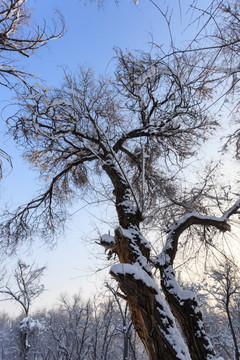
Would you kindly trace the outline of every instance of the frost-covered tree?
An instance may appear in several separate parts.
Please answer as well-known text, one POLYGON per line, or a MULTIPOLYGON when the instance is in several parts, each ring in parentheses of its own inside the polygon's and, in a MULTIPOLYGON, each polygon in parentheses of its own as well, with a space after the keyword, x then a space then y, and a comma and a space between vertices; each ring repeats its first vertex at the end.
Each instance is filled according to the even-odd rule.
POLYGON ((41 277, 46 267, 38 268, 34 268, 33 264, 32 266, 27 265, 21 261, 18 261, 18 266, 14 273, 14 284, 10 285, 8 282, 6 285, 0 287, 0 294, 3 301, 12 301, 19 305, 23 313, 19 324, 20 346, 19 357, 23 360, 27 360, 30 347, 29 340, 32 334, 38 331, 41 327, 40 323, 29 316, 30 307, 33 301, 44 291, 44 286, 40 282, 41 277))
POLYGON ((195 154, 198 145, 217 125, 216 121, 211 119, 201 105, 208 95, 209 89, 206 80, 208 69, 200 74, 196 71, 200 59, 186 61, 186 56, 174 57, 173 62, 166 62, 143 53, 138 56, 118 50, 115 76, 113 80, 95 79, 91 70, 80 70, 77 78, 65 73, 65 81, 61 89, 52 90, 41 87, 22 97, 20 112, 10 120, 12 133, 28 150, 24 154, 34 166, 39 167, 42 176, 47 178, 46 188, 43 193, 24 207, 20 207, 2 227, 3 239, 8 238, 9 244, 32 235, 37 227, 39 234, 46 235, 46 223, 51 233, 58 230, 66 215, 64 205, 89 185, 109 198, 115 206, 119 224, 113 236, 102 236, 100 242, 107 250, 110 256, 117 256, 121 264, 112 266, 110 272, 117 281, 130 307, 133 324, 145 346, 150 360, 162 357, 169 359, 206 359, 215 354, 203 327, 201 311, 193 294, 180 290, 173 271, 173 264, 177 252, 180 235, 193 226, 212 227, 224 232, 231 229, 227 221, 239 209, 239 200, 228 210, 217 217, 196 213, 201 207, 201 199, 204 193, 203 189, 194 191, 185 202, 179 196, 177 180, 173 181, 174 173, 179 170, 179 164, 195 154), (165 245, 157 256, 151 253, 151 243, 142 235, 141 226, 155 217, 163 225, 170 224, 175 211, 175 222, 168 228, 165 245), (154 277, 153 268, 160 270, 163 295, 154 277), (186 340, 187 346, 175 324, 174 316, 178 321, 186 340), (103 180, 102 186, 96 188, 95 176, 103 180), (177 214, 184 216, 177 220, 177 214), (167 214, 171 217, 165 222, 167 214))
POLYGON ((88 354, 88 349, 90 345, 91 327, 93 319, 92 318, 92 314, 93 310, 90 302, 83 305, 82 301, 79 295, 75 295, 72 299, 68 299, 66 296, 62 296, 60 302, 60 306, 47 314, 45 322, 45 329, 48 329, 49 337, 52 339, 48 346, 49 350, 49 354, 53 354, 57 358, 72 360, 75 359, 85 359, 90 358, 88 354))
MULTIPOLYGON (((44 285, 40 284, 40 280, 46 267, 36 268, 35 269, 34 264, 30 266, 19 260, 18 264, 13 276, 14 278, 14 284, 10 285, 9 284, 10 279, 5 285, 0 287, 0 293, 3 301, 13 301, 20 305, 20 307, 24 314, 24 316, 28 317, 30 309, 32 303, 44 290, 44 285)), ((3 282, 4 277, 1 281, 3 282)))
POLYGON ((239 349, 239 308, 240 290, 238 269, 232 261, 226 260, 225 262, 221 263, 215 268, 210 271, 209 276, 209 282, 205 286, 203 290, 209 294, 209 299, 215 311, 215 318, 219 317, 218 326, 218 330, 216 331, 214 336, 221 340, 217 342, 217 347, 221 349, 224 357, 231 359, 233 358, 237 360, 240 358, 239 349))
MULTIPOLYGON (((66 219, 66 205, 81 196, 101 197, 110 201, 115 209, 117 226, 113 235, 103 235, 99 242, 106 250, 109 259, 114 258, 116 262, 109 271, 119 284, 121 295, 128 303, 132 316, 132 322, 145 347, 150 360, 164 359, 169 360, 177 359, 208 360, 215 358, 215 351, 205 331, 201 311, 194 293, 179 286, 174 269, 177 257, 183 247, 191 259, 203 249, 215 249, 219 242, 213 235, 230 231, 230 219, 239 211, 240 203, 239 198, 230 205, 224 198, 216 195, 216 188, 208 187, 209 172, 202 185, 188 190, 183 182, 184 167, 189 159, 194 159, 199 147, 218 126, 215 113, 211 117, 210 104, 214 96, 219 100, 219 90, 222 84, 226 84, 225 96, 229 87, 227 83, 233 72, 228 73, 222 67, 220 54, 224 48, 223 44, 209 45, 207 57, 205 49, 191 49, 197 38, 187 48, 166 54, 160 51, 155 54, 116 50, 116 69, 111 79, 96 78, 90 69, 80 69, 76 76, 66 72, 62 87, 53 89, 38 85, 19 96, 19 112, 8 120, 10 131, 18 143, 24 146, 24 156, 46 181, 45 188, 37 197, 8 216, 1 228, 2 245, 14 248, 19 242, 36 234, 43 237, 57 234, 66 219), (150 238, 143 229, 156 223, 161 230, 162 242, 154 250, 150 238)), ((190 176, 186 170, 185 176, 190 176)), ((208 258, 207 250, 204 255, 208 258)))
POLYGON ((10 319, 9 314, 3 312, 0 316, 0 324, 1 328, 0 335, 0 342, 1 346, 0 353, 0 360, 4 360, 8 358, 12 360, 13 358, 12 354, 16 355, 15 349, 15 345, 16 345, 12 327, 12 319, 10 319))
MULTIPOLYGON (((114 359, 119 360, 123 360, 123 346, 121 322, 122 317, 112 297, 105 299, 99 298, 97 302, 84 302, 78 294, 71 297, 65 295, 60 298, 59 305, 47 310, 44 309, 33 314, 35 322, 41 323, 41 328, 37 331, 33 332, 29 339, 30 349, 28 353, 28 360, 64 360, 68 359, 75 360, 110 360, 114 359)), ((10 360, 19 359, 18 346, 19 340, 18 336, 19 332, 19 318, 11 318, 5 314, 0 314, 0 322, 1 326, 0 339, 1 350, 0 353, 0 360, 10 360)), ((133 329, 131 339, 131 348, 128 355, 128 360, 146 360, 147 356, 139 339, 133 329)))
POLYGON ((16 63, 16 59, 22 56, 25 57, 29 57, 38 49, 46 44, 49 40, 59 38, 63 33, 63 20, 61 16, 59 18, 60 21, 55 27, 50 34, 44 25, 42 29, 37 26, 35 28, 30 25, 31 21, 31 14, 30 9, 26 6, 27 0, 13 0, 7 1, 3 0, 0 4, 0 57, 1 61, 0 76, 0 85, 6 86, 12 89, 16 84, 16 79, 14 81, 14 77, 20 80, 27 84, 26 78, 32 75, 21 70, 16 63), (13 57, 14 54, 19 56, 16 58, 13 57), (56 26, 59 26, 59 32, 56 26))
POLYGON ((123 360, 127 360, 129 356, 130 350, 129 352, 129 348, 131 344, 132 322, 129 318, 128 313, 128 303, 127 303, 123 306, 120 300, 119 294, 118 291, 113 288, 107 283, 106 286, 113 295, 122 318, 122 327, 121 331, 123 336, 123 360))

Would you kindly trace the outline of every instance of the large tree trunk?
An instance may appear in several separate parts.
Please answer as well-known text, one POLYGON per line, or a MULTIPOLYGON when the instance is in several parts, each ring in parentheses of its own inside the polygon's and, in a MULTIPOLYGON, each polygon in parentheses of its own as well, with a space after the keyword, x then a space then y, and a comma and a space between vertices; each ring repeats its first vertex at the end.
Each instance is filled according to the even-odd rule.
MULTIPOLYGON (((153 278, 150 266, 150 246, 141 233, 139 227, 142 217, 141 213, 137 205, 131 202, 133 195, 125 178, 120 169, 114 166, 114 160, 108 157, 107 165, 103 165, 114 186, 114 194, 116 198, 116 208, 120 225, 115 232, 115 237, 110 244, 111 253, 115 253, 118 257, 120 264, 111 267, 110 273, 117 281, 128 302, 131 311, 133 324, 146 349, 150 360, 174 360, 178 359, 187 360, 209 360, 214 358, 214 352, 210 342, 207 337, 203 326, 202 317, 195 298, 185 292, 176 291, 177 287, 171 265, 168 261, 156 261, 156 267, 160 269, 162 277, 162 284, 165 300, 153 278), (184 341, 175 324, 174 315, 178 322, 185 337, 184 341)), ((161 259, 171 259, 165 250, 161 259)), ((173 259, 176 252, 176 245, 173 251, 173 259)))
POLYGON ((112 266, 110 273, 116 279, 128 302, 131 312, 133 324, 146 349, 150 360, 157 360, 162 359, 167 360, 186 359, 190 359, 188 351, 181 338, 181 336, 175 325, 174 320, 169 309, 161 295, 155 282, 151 276, 136 262, 130 263, 131 251, 129 251, 130 239, 123 235, 121 228, 118 228, 115 233, 116 244, 115 249, 121 260, 121 264, 112 266))
POLYGON ((150 252, 150 247, 148 243, 142 235, 139 229, 139 224, 142 220, 141 213, 138 208, 131 205, 131 191, 126 181, 119 170, 115 168, 112 161, 108 158, 108 165, 104 165, 105 170, 111 179, 114 186, 114 193, 116 197, 116 207, 120 225, 115 232, 115 240, 111 245, 111 251, 117 255, 121 264, 112 267, 110 273, 116 279, 128 302, 131 311, 133 324, 146 349, 150 360, 174 360, 179 359, 190 360, 190 356, 188 351, 175 324, 174 319, 155 282, 152 275, 151 269, 148 263, 150 252))

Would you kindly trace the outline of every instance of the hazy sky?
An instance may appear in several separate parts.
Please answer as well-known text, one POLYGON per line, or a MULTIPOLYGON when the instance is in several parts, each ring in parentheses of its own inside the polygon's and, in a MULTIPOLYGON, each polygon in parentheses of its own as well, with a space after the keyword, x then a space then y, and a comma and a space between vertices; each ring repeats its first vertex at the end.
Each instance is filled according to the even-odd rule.
MULTIPOLYGON (((115 46, 124 49, 149 49, 152 37, 157 44, 169 43, 169 39, 166 25, 159 13, 150 1, 139 1, 139 5, 135 6, 133 0, 120 0, 118 7, 113 0, 109 0, 104 8, 99 10, 95 3, 84 5, 84 1, 72 0, 33 0, 28 2, 32 10, 32 23, 41 24, 45 18, 51 28, 51 19, 54 15, 54 9, 58 9, 65 18, 67 32, 63 38, 50 42, 47 47, 41 48, 31 59, 21 59, 18 63, 23 69, 32 73, 41 75, 48 85, 52 86, 60 84, 62 76, 62 66, 66 66, 74 72, 80 64, 91 65, 97 73, 110 74, 113 68, 113 50, 115 46)), ((86 239, 96 239, 96 225, 104 232, 111 230, 107 224, 101 224, 97 219, 99 209, 95 206, 84 208, 85 203, 76 205, 73 211, 84 207, 72 217, 64 236, 60 239, 57 247, 50 251, 44 246, 34 242, 30 255, 23 251, 14 258, 8 259, 6 263, 9 269, 13 267, 20 256, 27 264, 35 261, 38 266, 46 265, 47 269, 43 281, 48 291, 43 294, 35 304, 37 306, 54 303, 61 292, 77 292, 81 288, 83 294, 86 298, 97 289, 101 290, 104 276, 107 276, 108 270, 94 274, 94 267, 97 271, 98 266, 103 266, 103 261, 95 259, 95 255, 102 254, 102 249, 97 246, 88 246, 86 239)), ((5 176, 0 185, 2 204, 8 203, 12 206, 27 202, 33 196, 37 188, 36 174, 30 171, 20 156, 15 144, 7 137, 3 137, 3 130, 0 135, 3 149, 11 155, 13 160, 13 170, 6 168, 5 176)), ((0 89, 0 98, 3 119, 11 112, 10 108, 4 109, 8 102, 10 94, 4 89, 0 89)), ((181 15, 178 7, 180 2, 175 0, 177 15, 173 23, 175 30, 180 26, 184 13, 183 8, 181 15)), ((0 309, 9 309, 9 304, 1 302, 0 309)), ((161 2, 156 0, 156 4, 161 2)))

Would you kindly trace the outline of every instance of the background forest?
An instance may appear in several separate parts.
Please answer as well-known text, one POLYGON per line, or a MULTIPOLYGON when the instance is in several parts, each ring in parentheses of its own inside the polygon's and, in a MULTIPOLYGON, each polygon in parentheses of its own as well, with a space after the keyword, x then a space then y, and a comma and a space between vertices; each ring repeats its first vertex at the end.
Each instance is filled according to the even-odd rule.
MULTIPOLYGON (((13 292, 12 300, 22 308, 23 314, 14 318, 9 314, 1 312, 0 321, 1 326, 0 337, 1 349, 0 360, 24 359, 45 360, 60 359, 64 360, 91 359, 97 360, 102 359, 108 360, 115 359, 144 360, 148 358, 143 346, 133 327, 127 303, 121 299, 118 290, 106 283, 105 288, 101 295, 87 302, 82 301, 80 293, 70 297, 65 293, 58 301, 58 305, 51 309, 43 309, 36 311, 31 311, 32 301, 45 289, 39 281, 44 269, 35 269, 19 262, 19 267, 15 274, 16 283, 20 285, 18 291, 13 292), (24 307, 26 295, 29 297, 28 308, 24 307), (21 275, 20 269, 23 269, 24 279, 21 275), (25 280, 29 286, 23 287, 25 280), (27 341, 24 337, 27 333, 27 341)), ((220 359, 234 359, 239 347, 240 307, 240 296, 239 275, 237 269, 227 262, 223 266, 219 266, 218 270, 212 270, 205 279, 205 283, 188 285, 182 283, 182 287, 197 294, 207 332, 213 344, 220 359)), ((8 291, 7 298, 11 299, 10 288, 4 290, 8 291)))

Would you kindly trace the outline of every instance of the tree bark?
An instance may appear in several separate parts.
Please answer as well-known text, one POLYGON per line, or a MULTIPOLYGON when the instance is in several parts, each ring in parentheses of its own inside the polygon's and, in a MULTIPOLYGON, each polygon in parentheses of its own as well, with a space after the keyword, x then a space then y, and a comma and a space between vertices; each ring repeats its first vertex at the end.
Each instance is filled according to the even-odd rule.
POLYGON ((166 268, 162 266, 160 270, 161 274, 161 283, 164 294, 173 314, 178 321, 180 325, 188 346, 191 357, 192 360, 208 360, 215 357, 215 353, 211 343, 205 331, 202 315, 195 297, 193 293, 180 289, 175 279, 173 270, 171 266, 166 268))
POLYGON ((177 252, 179 238, 183 231, 193 224, 198 224, 203 225, 214 226, 222 231, 230 231, 230 226, 226 221, 228 216, 234 211, 234 207, 226 213, 226 217, 216 218, 194 214, 189 214, 175 223, 169 231, 165 245, 161 253, 157 258, 155 265, 160 271, 161 275, 161 284, 164 294, 173 314, 180 325, 188 347, 192 360, 208 360, 215 357, 215 353, 211 343, 205 331, 202 314, 198 306, 197 300, 194 293, 181 289, 175 278, 173 267, 173 263, 177 252))
POLYGON ((190 213, 177 222, 169 229, 165 245, 160 255, 155 259, 150 258, 150 245, 140 232, 140 224, 143 218, 133 192, 122 170, 113 155, 108 154, 103 167, 111 180, 114 187, 115 203, 120 226, 115 231, 115 239, 109 243, 108 249, 119 257, 120 264, 112 266, 110 273, 116 279, 128 302, 131 311, 133 324, 145 347, 150 360, 174 360, 179 359, 190 360, 210 360, 215 358, 215 352, 205 331, 202 316, 195 296, 192 292, 181 289, 175 278, 173 264, 177 251, 179 237, 187 228, 194 224, 217 227, 222 232, 231 230, 227 220, 240 206, 240 200, 235 203, 222 217, 218 218, 204 216, 194 213, 190 213), (153 277, 150 264, 159 269, 161 274, 161 285, 165 297, 164 299, 153 277), (174 317, 178 322, 181 328, 181 335, 176 327, 174 317))
POLYGON ((114 265, 110 271, 111 275, 116 279, 128 302, 131 313, 133 325, 144 345, 150 360, 184 360, 190 360, 190 356, 187 348, 181 338, 181 336, 175 325, 174 319, 169 308, 162 297, 152 275, 151 269, 148 263, 150 252, 150 247, 148 243, 142 235, 139 229, 139 225, 142 220, 142 216, 136 204, 132 205, 131 195, 131 190, 120 169, 113 165, 114 161, 109 155, 107 161, 103 167, 109 176, 114 186, 114 194, 116 198, 116 208, 119 220, 120 227, 115 230, 115 242, 111 249, 117 255, 122 266, 123 272, 121 270, 121 265, 114 268, 114 265), (136 272, 140 279, 136 278, 136 272))
MULTIPOLYGON (((173 318, 169 310, 159 292, 157 291, 155 285, 151 286, 141 279, 137 279, 135 275, 130 273, 128 268, 124 265, 128 264, 122 264, 123 270, 122 272, 116 271, 114 265, 111 269, 110 274, 116 279, 128 302, 131 313, 133 325, 144 345, 150 360, 157 360, 161 359, 166 360, 175 360, 180 359, 191 360, 187 349, 181 338, 180 334, 176 328, 173 318)), ((134 267, 136 265, 130 265, 134 267)))

